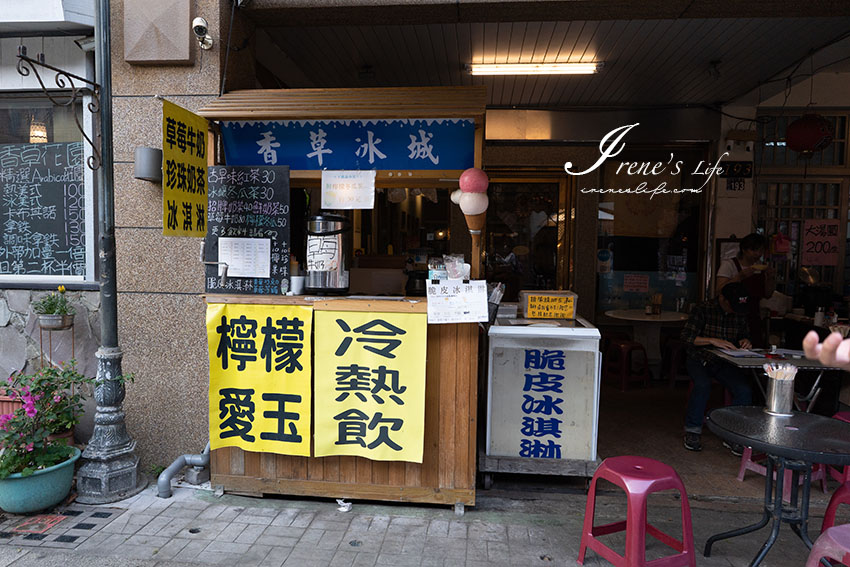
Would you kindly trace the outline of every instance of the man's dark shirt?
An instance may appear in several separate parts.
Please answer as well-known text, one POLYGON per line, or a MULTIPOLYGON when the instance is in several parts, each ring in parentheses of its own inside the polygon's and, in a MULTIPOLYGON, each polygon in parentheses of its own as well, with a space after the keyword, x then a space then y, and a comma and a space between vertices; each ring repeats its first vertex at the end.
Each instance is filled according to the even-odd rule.
POLYGON ((728 313, 721 308, 720 301, 716 298, 696 305, 681 333, 681 339, 689 344, 687 355, 695 359, 705 362, 711 361, 712 357, 706 350, 712 345, 697 346, 693 344, 696 337, 715 338, 724 339, 738 347, 741 339, 748 338, 749 333, 746 314, 728 313))

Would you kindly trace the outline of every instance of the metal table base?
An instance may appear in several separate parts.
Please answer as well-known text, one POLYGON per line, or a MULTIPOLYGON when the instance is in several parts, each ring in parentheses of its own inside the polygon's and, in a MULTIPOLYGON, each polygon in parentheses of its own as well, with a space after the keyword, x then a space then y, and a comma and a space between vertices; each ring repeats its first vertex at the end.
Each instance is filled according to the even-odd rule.
POLYGON ((808 522, 811 476, 811 463, 768 455, 764 497, 764 512, 760 521, 748 526, 714 535, 707 540, 704 551, 704 556, 709 558, 712 546, 715 542, 753 532, 765 527, 772 520, 773 524, 769 536, 758 553, 749 565, 755 567, 759 565, 776 541, 782 522, 787 522, 810 550, 814 544, 808 534, 808 522), (783 487, 786 468, 792 471, 792 488, 789 506, 783 504, 783 487), (799 475, 803 474, 802 494, 798 505, 799 475))

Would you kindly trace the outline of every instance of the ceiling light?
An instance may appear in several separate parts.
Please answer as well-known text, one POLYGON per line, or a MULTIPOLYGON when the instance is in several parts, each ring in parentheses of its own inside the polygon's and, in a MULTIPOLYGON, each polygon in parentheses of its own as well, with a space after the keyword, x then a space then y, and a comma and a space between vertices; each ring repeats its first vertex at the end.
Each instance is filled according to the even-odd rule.
POLYGON ((561 74, 595 74, 604 63, 598 62, 591 63, 525 63, 503 64, 470 64, 468 68, 469 72, 473 75, 527 75, 538 74, 542 75, 561 74))

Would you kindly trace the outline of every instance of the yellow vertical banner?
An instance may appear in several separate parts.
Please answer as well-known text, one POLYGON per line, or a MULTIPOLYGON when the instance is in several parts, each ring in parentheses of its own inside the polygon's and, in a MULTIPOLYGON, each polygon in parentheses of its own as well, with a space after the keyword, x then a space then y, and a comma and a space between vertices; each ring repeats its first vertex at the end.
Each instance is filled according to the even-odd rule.
POLYGON ((316 342, 315 372, 314 447, 315 456, 345 455, 366 457, 372 460, 422 462, 424 436, 425 374, 427 323, 427 314, 315 311, 316 336, 322 339, 316 342))
POLYGON ((233 446, 249 451, 310 456, 311 397, 311 355, 312 307, 279 305, 208 304, 206 319, 210 367, 209 414, 211 449, 233 446))
POLYGON ((207 205, 207 139, 208 121, 203 118, 168 101, 163 101, 162 143, 163 157, 163 234, 167 236, 189 236, 204 237, 206 233, 207 205))

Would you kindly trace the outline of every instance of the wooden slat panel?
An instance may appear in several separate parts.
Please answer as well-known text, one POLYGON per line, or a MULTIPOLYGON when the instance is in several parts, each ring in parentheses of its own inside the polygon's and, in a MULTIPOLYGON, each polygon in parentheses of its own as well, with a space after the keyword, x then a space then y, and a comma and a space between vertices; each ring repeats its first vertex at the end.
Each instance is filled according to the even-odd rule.
POLYGON ((275 493, 336 497, 351 497, 387 500, 474 504, 477 360, 477 324, 458 325, 429 325, 426 351, 425 430, 423 463, 383 462, 356 457, 309 458, 245 452, 237 448, 218 449, 213 453, 213 480, 229 491, 250 494, 275 493))
POLYGON ((306 457, 290 457, 292 464, 292 479, 306 479, 308 474, 308 461, 313 460, 306 457))
POLYGON ((455 448, 454 469, 455 473, 453 486, 459 488, 470 488, 467 471, 470 467, 474 468, 474 459, 470 465, 469 447, 470 443, 470 409, 469 405, 471 388, 477 388, 477 377, 472 376, 472 369, 477 358, 477 341, 478 325, 458 325, 457 352, 458 372, 455 388, 455 402, 453 410, 455 417, 455 431, 454 444, 455 448))
POLYGON ((261 453, 255 452, 243 451, 244 457, 244 464, 245 468, 244 475, 252 477, 262 477, 260 458, 261 453))
POLYGON ((387 484, 391 486, 420 486, 418 479, 406 479, 406 469, 409 467, 418 469, 422 466, 416 463, 396 462, 390 462, 388 466, 387 484))
POLYGON ((372 474, 372 461, 361 457, 356 457, 356 484, 371 484, 372 474))
POLYGON ((320 119, 395 118, 450 118, 483 116, 486 103, 486 90, 480 87, 418 87, 412 88, 340 89, 288 89, 235 91, 221 96, 197 112, 210 119, 231 120, 320 119))
POLYGON ((307 480, 324 480, 324 458, 311 458, 307 460, 307 480))
POLYGON ((229 449, 230 455, 230 466, 231 474, 238 475, 245 475, 245 468, 244 451, 238 448, 232 447, 229 449))
POLYGON ((350 484, 279 479, 275 480, 257 479, 241 476, 233 476, 219 475, 214 478, 215 483, 225 486, 228 491, 256 494, 286 494, 298 496, 313 496, 331 498, 352 498, 408 502, 421 502, 453 505, 457 502, 467 505, 475 505, 474 491, 466 489, 441 489, 434 487, 410 487, 404 486, 396 487, 378 486, 365 483, 350 484))
POLYGON ((391 463, 384 461, 372 461, 372 484, 379 485, 389 485, 389 470, 391 463))
MULTIPOLYGON (((468 411, 467 415, 469 424, 468 433, 469 443, 467 448, 468 458, 468 465, 466 469, 459 472, 466 475, 466 481, 465 486, 471 490, 474 498, 477 466, 477 457, 478 415, 477 417, 479 382, 479 358, 474 356, 470 358, 469 374, 470 384, 468 391, 468 411)), ((471 352, 478 353, 479 335, 477 325, 472 325, 469 332, 473 334, 471 345, 471 352)))
POLYGON ((456 344, 459 325, 440 325, 440 333, 439 356, 442 361, 452 361, 444 366, 441 375, 440 391, 439 456, 439 484, 440 488, 453 486, 456 453, 453 441, 455 429, 455 388, 458 372, 458 366, 464 363, 456 357, 456 344))
POLYGON ((294 478, 293 473, 293 462, 291 457, 282 455, 275 455, 275 469, 277 478, 286 479, 290 479, 294 478))
POLYGON ((329 457, 324 457, 321 459, 324 464, 323 480, 331 482, 339 482, 340 478, 340 457, 336 456, 329 457))
POLYGON ((272 453, 260 453, 260 473, 262 478, 277 478, 276 467, 276 455, 272 453))
POLYGON ((340 458, 340 482, 345 483, 352 483, 356 482, 356 457, 344 456, 340 458))

